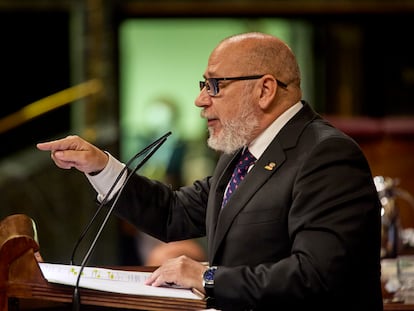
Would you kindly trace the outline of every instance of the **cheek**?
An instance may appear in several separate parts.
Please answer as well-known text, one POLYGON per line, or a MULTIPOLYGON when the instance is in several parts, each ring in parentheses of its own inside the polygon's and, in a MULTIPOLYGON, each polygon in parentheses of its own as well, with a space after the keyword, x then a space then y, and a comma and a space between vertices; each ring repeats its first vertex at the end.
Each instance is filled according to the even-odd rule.
MULTIPOLYGON (((215 111, 219 119, 223 122, 224 122, 236 119, 240 114, 241 105, 240 101, 234 100, 227 100, 221 102, 215 107, 215 111)), ((229 97, 236 99, 237 97, 235 96, 233 97, 229 97)))
POLYGON ((218 114, 221 121, 226 121, 233 118, 233 114, 235 113, 234 109, 229 109, 229 107, 224 107, 218 111, 218 114))

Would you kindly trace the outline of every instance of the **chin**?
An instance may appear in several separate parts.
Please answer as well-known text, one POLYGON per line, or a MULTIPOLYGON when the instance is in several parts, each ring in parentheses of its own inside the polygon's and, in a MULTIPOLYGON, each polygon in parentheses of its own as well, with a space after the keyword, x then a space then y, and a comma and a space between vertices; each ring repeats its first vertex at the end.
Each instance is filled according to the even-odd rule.
POLYGON ((220 143, 218 138, 211 135, 211 132, 210 135, 207 141, 208 146, 212 149, 216 151, 222 152, 223 150, 223 149, 220 143))

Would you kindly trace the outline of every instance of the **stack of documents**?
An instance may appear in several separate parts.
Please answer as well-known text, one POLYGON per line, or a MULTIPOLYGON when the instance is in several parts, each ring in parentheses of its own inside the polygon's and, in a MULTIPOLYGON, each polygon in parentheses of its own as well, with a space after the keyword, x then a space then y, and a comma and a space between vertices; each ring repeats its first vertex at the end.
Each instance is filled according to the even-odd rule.
MULTIPOLYGON (((79 287, 97 290, 124 294, 167 297, 175 298, 196 299, 202 299, 202 297, 190 289, 167 287, 157 287, 145 285, 145 280, 150 276, 150 272, 129 271, 109 269, 93 267, 84 267, 79 282, 79 287)), ((39 263, 40 268, 45 278, 48 282, 73 286, 76 285, 81 268, 80 266, 46 263, 39 263)))

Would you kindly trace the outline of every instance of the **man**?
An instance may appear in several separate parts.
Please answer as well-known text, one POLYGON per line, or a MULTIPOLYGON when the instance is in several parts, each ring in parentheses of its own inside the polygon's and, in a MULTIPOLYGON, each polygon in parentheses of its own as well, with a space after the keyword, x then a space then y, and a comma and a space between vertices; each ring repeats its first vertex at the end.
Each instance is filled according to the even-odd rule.
MULTIPOLYGON (((210 56, 196 103, 207 122, 209 132, 208 145, 223 153, 212 176, 197 181, 192 185, 173 191, 167 185, 136 175, 129 181, 116 208, 116 213, 149 234, 165 241, 187 239, 207 235, 209 267, 184 256, 168 260, 153 273, 147 283, 156 286, 169 283, 198 289, 209 296, 210 305, 221 310, 382 310, 380 278, 380 205, 368 164, 360 149, 354 141, 326 122, 305 102, 301 101, 300 74, 295 56, 287 45, 276 37, 260 33, 245 33, 228 38, 219 43, 210 56), (254 155, 253 164, 245 164, 250 170, 235 190, 233 188, 231 175, 242 150, 247 149, 254 155), (229 192, 235 193, 227 198, 229 192)), ((67 169, 74 167, 84 172, 98 193, 98 200, 102 198, 123 166, 111 156, 76 136, 37 145, 40 150, 50 150, 57 166, 67 169)))

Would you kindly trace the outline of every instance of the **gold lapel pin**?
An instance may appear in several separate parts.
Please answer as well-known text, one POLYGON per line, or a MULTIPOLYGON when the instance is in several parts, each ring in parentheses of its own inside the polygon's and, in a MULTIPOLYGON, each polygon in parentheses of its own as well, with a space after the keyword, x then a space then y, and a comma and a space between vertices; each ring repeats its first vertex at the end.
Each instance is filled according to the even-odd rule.
POLYGON ((271 171, 276 167, 276 163, 274 162, 269 162, 264 168, 267 170, 271 171))

